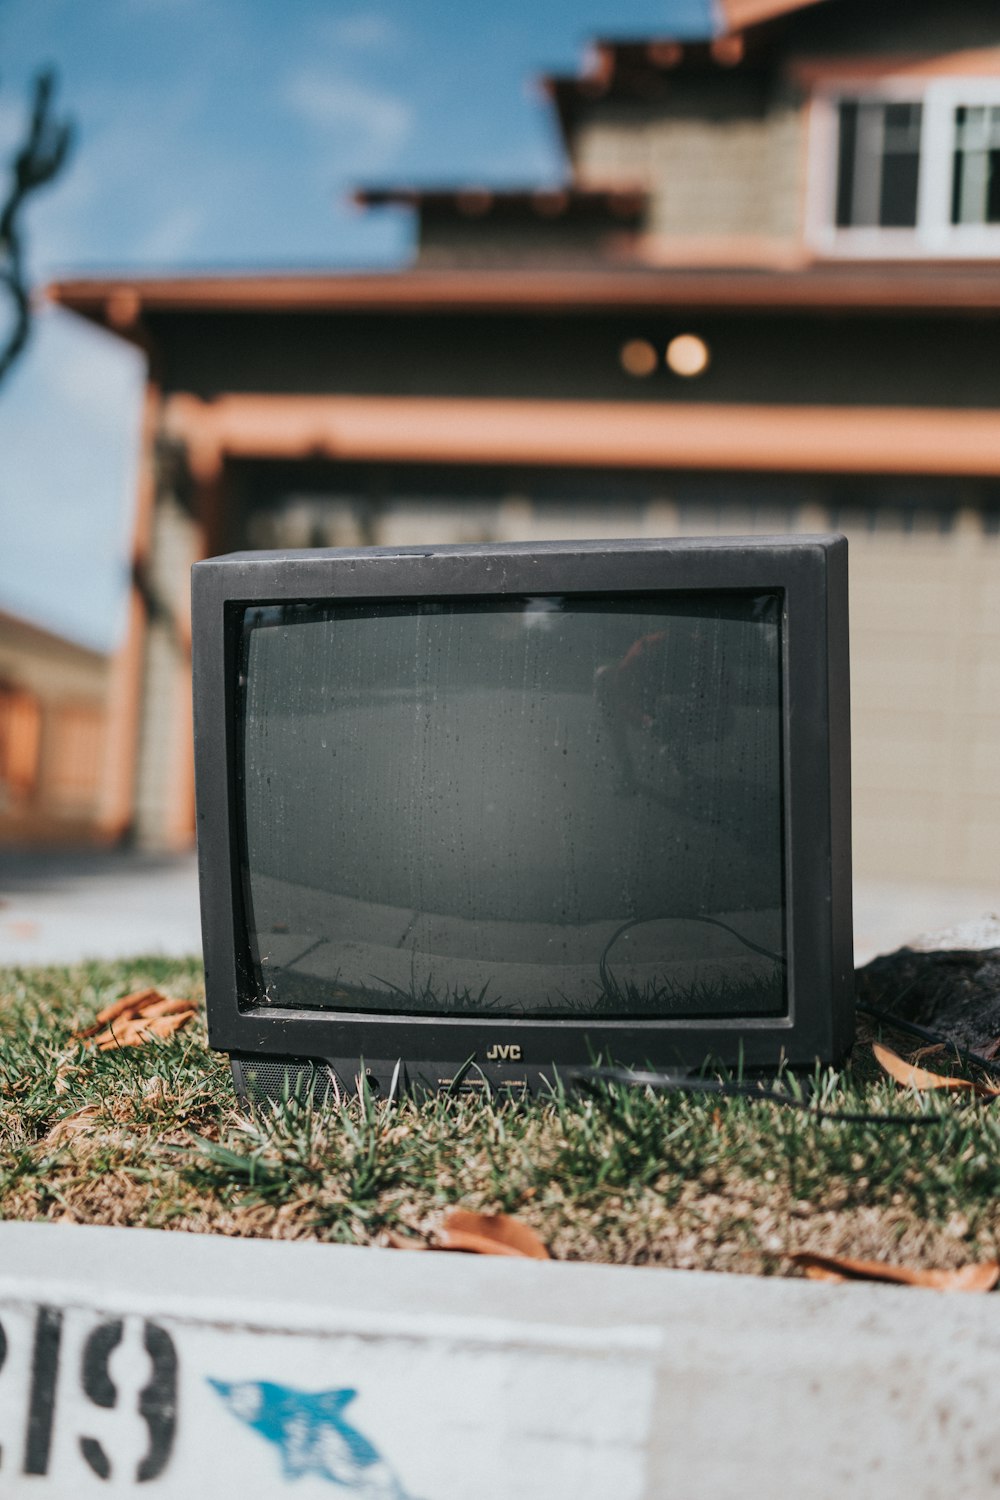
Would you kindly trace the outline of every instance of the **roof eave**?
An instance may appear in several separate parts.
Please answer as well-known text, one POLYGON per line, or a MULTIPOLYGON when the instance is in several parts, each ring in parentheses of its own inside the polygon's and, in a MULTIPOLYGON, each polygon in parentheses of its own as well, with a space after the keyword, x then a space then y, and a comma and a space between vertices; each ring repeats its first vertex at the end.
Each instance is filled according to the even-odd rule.
POLYGON ((142 278, 127 276, 64 280, 47 288, 49 300, 139 344, 149 318, 222 313, 262 314, 482 312, 539 313, 683 308, 689 311, 733 310, 1000 311, 1000 281, 991 265, 959 264, 917 267, 892 263, 878 266, 815 266, 798 271, 768 271, 733 268, 648 270, 509 269, 417 269, 390 273, 142 278))
POLYGON ((776 20, 819 3, 825 3, 825 0, 716 0, 716 12, 721 21, 723 32, 736 32, 776 20))

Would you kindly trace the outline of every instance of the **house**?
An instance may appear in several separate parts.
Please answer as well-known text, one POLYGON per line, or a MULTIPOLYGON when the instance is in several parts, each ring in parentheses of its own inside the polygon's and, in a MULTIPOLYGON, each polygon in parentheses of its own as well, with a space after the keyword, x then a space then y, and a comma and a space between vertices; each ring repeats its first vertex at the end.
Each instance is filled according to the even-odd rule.
POLYGON ((852 541, 856 868, 860 875, 969 884, 994 881, 1000 837, 1000 198, 1000 9, 985 0, 722 0, 723 28, 702 42, 628 37, 597 42, 580 73, 544 80, 566 149, 566 181, 558 190, 368 186, 359 202, 414 213, 418 228, 415 264, 396 273, 86 279, 55 284, 53 299, 143 347, 150 359, 130 630, 114 674, 114 734, 130 748, 104 814, 109 835, 132 829, 144 844, 174 847, 192 839, 187 568, 197 557, 241 547, 842 529, 852 541))
POLYGON ((105 737, 106 697, 109 673, 107 657, 0 610, 0 844, 88 842, 100 837, 105 737))

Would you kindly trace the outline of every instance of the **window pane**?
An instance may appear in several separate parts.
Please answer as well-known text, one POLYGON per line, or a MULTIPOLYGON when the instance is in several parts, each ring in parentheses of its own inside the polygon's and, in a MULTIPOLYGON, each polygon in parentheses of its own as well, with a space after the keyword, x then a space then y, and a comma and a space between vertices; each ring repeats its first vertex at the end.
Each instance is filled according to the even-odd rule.
POLYGON ((836 221, 837 227, 848 227, 854 222, 852 215, 854 188, 854 165, 857 146, 857 130, 858 106, 854 101, 841 102, 839 114, 839 152, 836 221))
POLYGON ((886 227, 915 227, 917 219, 917 202, 922 105, 905 103, 884 106, 883 163, 880 200, 879 225, 886 227))
POLYGON ((922 105, 914 102, 888 103, 881 101, 842 101, 839 111, 839 146, 836 220, 838 227, 912 227, 916 225, 922 119, 922 105))
POLYGON ((987 224, 1000 223, 1000 106, 959 106, 955 112, 955 141, 952 204, 952 223, 957 224, 987 224))

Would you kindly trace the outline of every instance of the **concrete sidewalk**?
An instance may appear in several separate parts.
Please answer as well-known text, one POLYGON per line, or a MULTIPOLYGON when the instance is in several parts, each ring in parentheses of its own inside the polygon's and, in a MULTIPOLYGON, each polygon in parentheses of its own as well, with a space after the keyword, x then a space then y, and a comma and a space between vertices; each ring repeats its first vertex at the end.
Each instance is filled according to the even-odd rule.
MULTIPOLYGON (((68 852, 0 850, 0 966, 69 963, 92 957, 110 959, 150 954, 185 956, 202 951, 195 854, 169 857, 122 851, 68 852)), ((995 888, 963 888, 861 880, 855 884, 855 955, 858 965, 931 931, 973 921, 987 912, 1000 912, 1000 879, 995 888)))
POLYGON ((154 954, 181 956, 201 953, 201 939, 195 854, 169 857, 118 851, 68 852, 0 850, 0 965, 68 964, 87 958, 109 959, 154 954))

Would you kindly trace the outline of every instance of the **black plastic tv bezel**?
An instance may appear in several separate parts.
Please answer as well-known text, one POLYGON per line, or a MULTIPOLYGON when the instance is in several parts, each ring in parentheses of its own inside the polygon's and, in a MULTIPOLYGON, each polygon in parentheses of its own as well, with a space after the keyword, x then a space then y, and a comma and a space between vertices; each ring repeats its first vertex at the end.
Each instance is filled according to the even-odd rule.
POLYGON ((512 1074, 531 1079, 591 1062, 596 1054, 636 1066, 699 1067, 708 1057, 753 1068, 839 1062, 853 1041, 853 946, 851 905, 847 540, 831 534, 783 537, 729 537, 237 553, 196 563, 191 576, 198 857, 210 1046, 251 1059, 400 1060, 413 1073, 455 1070, 472 1058, 487 1077, 511 1078, 511 1067, 491 1064, 485 1054, 521 1057, 512 1074), (244 605, 301 601, 365 602, 456 597, 686 593, 706 591, 777 592, 782 598, 782 715, 787 1016, 683 1020, 524 1019, 283 1010, 260 1002, 244 916, 239 850, 237 673, 240 625, 244 605))

